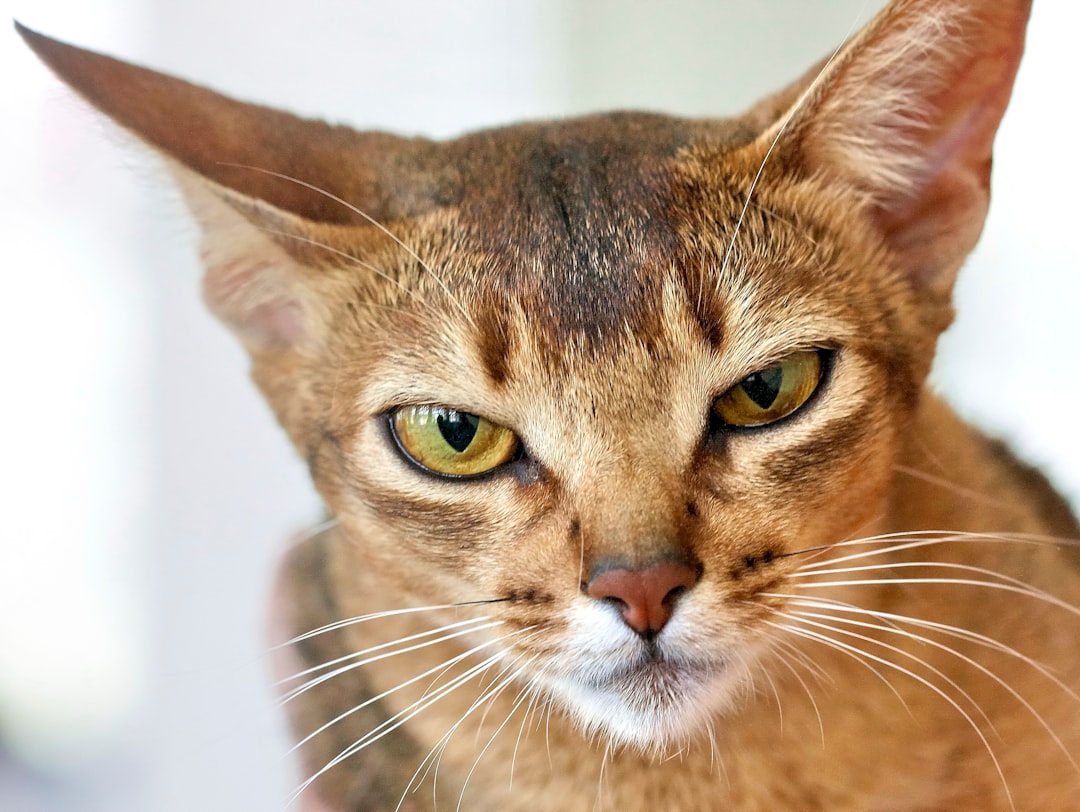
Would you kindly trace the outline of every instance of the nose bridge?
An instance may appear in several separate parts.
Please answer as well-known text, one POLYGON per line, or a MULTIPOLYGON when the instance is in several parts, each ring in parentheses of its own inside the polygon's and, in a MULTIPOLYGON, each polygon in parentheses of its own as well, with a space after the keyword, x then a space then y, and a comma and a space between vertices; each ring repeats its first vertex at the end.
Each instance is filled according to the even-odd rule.
POLYGON ((628 569, 643 569, 659 562, 669 561, 690 562, 692 555, 687 544, 675 486, 670 473, 664 472, 661 466, 627 458, 618 467, 599 478, 581 504, 581 526, 586 572, 592 574, 613 567, 628 569))

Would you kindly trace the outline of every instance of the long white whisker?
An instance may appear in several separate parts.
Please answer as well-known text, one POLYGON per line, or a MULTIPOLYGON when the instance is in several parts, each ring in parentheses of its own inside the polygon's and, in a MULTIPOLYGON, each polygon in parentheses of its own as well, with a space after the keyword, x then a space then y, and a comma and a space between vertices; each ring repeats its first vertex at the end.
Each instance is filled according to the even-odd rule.
POLYGON ((286 641, 271 647, 271 651, 294 645, 319 635, 335 631, 348 626, 370 621, 403 615, 427 612, 432 612, 466 607, 487 605, 497 601, 485 600, 480 601, 424 606, 382 611, 336 621, 317 628, 294 637, 286 641))
POLYGON ((611 743, 606 741, 598 775, 597 795, 594 804, 594 810, 603 810, 603 793, 605 772, 610 757, 611 749, 611 743))
MULTIPOLYGON (((401 683, 394 687, 367 699, 334 718, 306 736, 290 748, 289 753, 293 752, 335 724, 362 709, 369 706, 402 689, 438 671, 443 670, 447 663, 442 663, 401 683)), ((493 644, 496 641, 489 641, 456 656, 447 662, 450 664, 454 664, 493 644)), ((489 662, 490 657, 483 662, 489 662)))
MULTIPOLYGON (((985 723, 994 731, 994 725, 979 703, 963 688, 940 669, 932 665, 925 660, 903 649, 872 637, 841 628, 816 620, 807 619, 813 613, 799 612, 783 612, 783 616, 789 619, 796 619, 805 626, 810 626, 850 637, 879 647, 912 660, 919 665, 925 668, 951 688, 956 691, 958 695, 971 704, 985 723)), ((916 639, 918 635, 912 635, 912 639, 916 639)))
POLYGON ((962 661, 984 674, 1003 688, 1021 704, 1041 726, 1077 771, 1080 772, 1080 767, 1058 735, 1040 713, 1015 689, 991 670, 976 660, 940 642, 926 636, 889 626, 816 612, 809 612, 801 610, 793 610, 790 614, 803 618, 809 617, 841 623, 874 630, 891 632, 938 649, 958 658, 962 661))
MULTIPOLYGON (((395 730, 434 703, 463 685, 475 676, 506 656, 505 652, 499 651, 471 667, 423 702, 416 702, 383 722, 343 750, 325 765, 300 784, 290 797, 290 803, 300 796, 314 781, 338 764, 395 730)), ((333 724, 359 709, 372 703, 427 675, 425 673, 362 703, 324 725, 292 748, 290 752, 333 724)), ((474 650, 458 656, 462 658, 473 653, 474 650)))
POLYGON ((847 540, 805 550, 796 550, 786 554, 787 557, 812 553, 822 554, 843 548, 874 545, 875 549, 820 561, 812 561, 800 566, 800 570, 808 570, 818 567, 828 567, 836 564, 868 557, 878 556, 909 549, 955 543, 997 543, 1028 544, 1038 546, 1073 546, 1080 544, 1079 540, 1035 534, 1011 533, 980 533, 956 531, 920 530, 900 532, 847 540))
POLYGON ((917 673, 875 655, 812 630, 786 624, 776 624, 766 621, 770 625, 793 634, 816 640, 830 646, 849 650, 859 656, 868 658, 908 676, 926 687, 947 702, 967 723, 981 742, 993 764, 1000 780, 1011 810, 1015 811, 1015 805, 1012 794, 997 756, 985 735, 970 714, 963 709, 958 702, 937 686, 917 673))
POLYGON ((774 646, 782 647, 786 653, 796 660, 817 680, 819 684, 832 683, 832 678, 808 653, 803 651, 788 641, 781 639, 773 639, 769 642, 774 646))
MULTIPOLYGON (((318 771, 303 782, 292 794, 290 802, 297 797, 320 776, 337 764, 396 729, 430 706, 506 656, 506 651, 499 651, 455 678, 430 696, 427 695, 383 722, 344 750, 318 771)), ((456 656, 446 663, 441 664, 357 705, 321 726, 291 748, 290 753, 333 725, 364 707, 368 706, 405 687, 427 677, 446 666, 460 661, 487 647, 498 644, 514 636, 529 631, 531 627, 509 633, 493 641, 488 641, 456 656)))
MULTIPOLYGON (((972 579, 937 577, 920 577, 916 578, 896 578, 860 579, 796 583, 792 583, 793 587, 799 589, 813 589, 858 586, 893 585, 949 585, 966 586, 1003 591, 1020 595, 1052 605, 1073 615, 1080 616, 1080 609, 1048 593, 1028 585, 1020 586, 1009 583, 972 579)), ((893 565, 883 565, 881 569, 891 569, 893 565)), ((951 565, 959 568, 964 565, 951 565)))
MULTIPOLYGON (((522 688, 516 700, 504 720, 496 729, 487 742, 477 755, 462 784, 456 812, 460 812, 462 804, 469 782, 481 760, 493 743, 498 735, 505 727, 529 694, 527 688, 522 688)), ((501 692, 525 671, 535 658, 530 658, 512 674, 504 680, 501 687, 496 691, 490 694, 486 701, 489 707, 501 692)))
POLYGON ((814 570, 809 572, 797 571, 788 576, 793 579, 797 578, 838 575, 859 572, 889 571, 907 569, 924 569, 931 568, 953 570, 984 575, 1004 583, 1009 583, 1022 588, 1038 591, 1035 587, 1021 580, 987 568, 954 562, 933 560, 924 561, 904 561, 846 567, 834 567, 814 570))
POLYGON ((328 665, 350 660, 359 657, 363 658, 334 669, 302 684, 284 694, 278 703, 279 707, 321 684, 340 675, 372 663, 435 645, 473 633, 502 625, 503 621, 494 621, 475 626, 473 621, 462 621, 441 628, 420 633, 369 648, 363 651, 349 654, 296 675, 300 676, 324 669, 328 665), (429 637, 435 634, 442 635, 423 642, 387 651, 385 649, 418 639, 429 637), (443 631, 468 624, 468 628, 448 634, 441 634, 443 631), (364 656, 376 651, 383 652, 370 656, 364 656))
POLYGON ((967 641, 1012 657, 1028 666, 1051 682, 1080 705, 1080 695, 1042 663, 991 637, 960 627, 915 617, 874 610, 868 610, 837 599, 819 597, 811 598, 795 597, 763 592, 763 596, 788 599, 793 606, 824 609, 847 612, 871 617, 900 624, 908 624, 967 641))
MULTIPOLYGON (((913 716, 910 706, 890 680, 886 676, 863 657, 856 654, 857 649, 852 649, 835 644, 832 640, 823 637, 816 642, 832 648, 847 656, 872 673, 895 697, 908 714, 913 716)), ((766 621, 767 625, 777 628, 784 629, 791 631, 789 627, 766 621)), ((774 613, 782 617, 787 617, 786 613, 773 609, 774 613)))
POLYGON ((537 707, 537 702, 541 697, 540 693, 531 682, 525 686, 525 690, 529 692, 530 699, 521 723, 512 753, 511 758, 508 791, 512 791, 515 770, 518 752, 520 747, 521 741, 529 721, 537 707))
POLYGON ((457 628, 465 625, 476 624, 489 620, 487 616, 460 621, 373 646, 338 657, 307 668, 288 677, 275 681, 275 685, 285 685, 305 676, 322 671, 344 662, 368 655, 368 654, 406 642, 440 634, 450 629, 457 628))
MULTIPOLYGON (((776 702, 780 735, 782 738, 784 731, 784 719, 782 702, 776 685, 768 669, 764 667, 760 662, 757 662, 755 670, 763 675, 771 690, 776 702)), ((774 651, 772 653, 774 659, 782 664, 802 683, 804 690, 808 687, 795 672, 793 667, 785 660, 787 659, 774 651)), ((824 746, 824 731, 822 726, 822 740, 824 746)))
MULTIPOLYGON (((772 655, 775 660, 784 666, 801 687, 807 696, 819 726, 822 748, 826 746, 824 725, 820 710, 815 698, 807 683, 789 661, 790 653, 790 648, 784 640, 775 639, 771 641, 773 650, 772 655), (775 649, 781 648, 780 644, 789 649, 788 656, 781 656, 775 649)), ((774 682, 769 674, 767 669, 760 665, 758 667, 765 673, 776 697, 778 708, 780 708, 781 700, 774 682)), ((779 709, 781 736, 783 733, 783 716, 782 709, 779 709)))
MULTIPOLYGON (((433 767, 436 775, 433 782, 433 793, 437 790, 438 767, 443 753, 453 735, 473 712, 485 704, 495 695, 491 692, 496 688, 490 687, 481 691, 480 695, 462 715, 432 747, 416 769, 406 786, 399 805, 415 783, 422 784, 433 767)), ((517 655, 502 667, 494 679, 494 686, 503 686, 507 684, 502 677, 519 662, 524 655, 517 655)), ((513 633, 518 634, 532 631, 537 627, 528 626, 513 633)), ((536 635, 530 634, 525 639, 526 641, 536 635)), ((516 678, 516 671, 512 678, 516 678)))

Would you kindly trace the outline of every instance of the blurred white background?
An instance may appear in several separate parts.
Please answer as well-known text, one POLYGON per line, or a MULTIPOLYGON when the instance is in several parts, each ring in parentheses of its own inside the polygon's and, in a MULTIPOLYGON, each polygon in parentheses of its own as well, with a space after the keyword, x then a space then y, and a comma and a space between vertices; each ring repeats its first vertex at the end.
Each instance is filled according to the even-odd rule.
MULTIPOLYGON (((63 89, 10 32, 0 36, 0 363, 7 392, 0 407, 0 506, 0 810, 279 810, 295 781, 280 715, 272 709, 262 612, 275 562, 289 535, 319 520, 319 508, 302 469, 248 381, 241 352, 200 306, 193 230, 155 165, 63 89)), ((794 77, 869 17, 881 1, 660 0, 501 0, 368 2, 359 0, 15 0, 7 14, 52 35, 193 79, 234 95, 366 127, 443 136, 484 125, 622 106, 710 116, 733 113, 794 77)), ((1075 229, 1080 172, 1064 140, 1080 129, 1073 98, 1080 67, 1073 38, 1080 27, 1080 7, 1068 0, 1036 0, 1027 57, 998 143, 994 202, 985 236, 961 280, 958 322, 945 340, 935 380, 961 408, 1047 468, 1074 499, 1080 494, 1080 377, 1076 375, 1080 257, 1075 229)))

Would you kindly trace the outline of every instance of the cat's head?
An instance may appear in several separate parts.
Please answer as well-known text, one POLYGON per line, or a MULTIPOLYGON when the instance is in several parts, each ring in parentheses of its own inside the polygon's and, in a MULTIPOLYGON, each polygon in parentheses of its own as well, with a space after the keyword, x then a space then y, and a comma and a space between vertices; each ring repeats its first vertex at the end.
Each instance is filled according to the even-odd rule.
POLYGON ((891 466, 920 397, 937 337, 951 319, 951 283, 981 229, 988 202, 991 146, 1022 50, 1027 2, 901 0, 798 83, 731 121, 691 121, 629 112, 485 131, 444 143, 357 132, 226 99, 202 88, 23 32, 36 52, 89 100, 164 154, 203 229, 207 302, 249 348, 255 379, 301 454, 330 510, 355 544, 355 566, 377 570, 388 607, 482 601, 511 634, 503 645, 529 661, 527 675, 590 728, 641 747, 665 744, 697 729, 707 705, 731 702, 751 660, 768 645, 770 608, 798 553, 868 532, 885 510, 891 466))

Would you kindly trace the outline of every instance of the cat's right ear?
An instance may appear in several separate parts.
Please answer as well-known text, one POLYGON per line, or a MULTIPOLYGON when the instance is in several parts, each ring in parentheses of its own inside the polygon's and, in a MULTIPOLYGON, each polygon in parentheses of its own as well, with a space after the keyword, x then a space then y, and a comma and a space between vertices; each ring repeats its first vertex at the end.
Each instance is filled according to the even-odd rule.
POLYGON ((812 176, 825 176, 845 186, 850 197, 863 205, 905 271, 940 312, 939 326, 944 326, 952 312, 948 300, 957 271, 979 237, 988 207, 992 142, 1008 101, 1023 47, 1031 0, 893 0, 872 22, 803 81, 750 111, 751 121, 773 117, 752 149, 812 176))
POLYGON ((85 99, 164 157, 203 232, 202 252, 206 270, 204 288, 208 306, 233 329, 252 352, 286 349, 316 338, 316 309, 308 304, 308 265, 314 245, 326 245, 326 255, 344 253, 334 245, 345 227, 401 213, 393 200, 382 199, 380 189, 396 188, 378 176, 377 166, 403 162, 388 160, 416 143, 377 133, 363 134, 256 105, 239 102, 182 80, 53 40, 15 23, 17 31, 48 66, 85 99))

